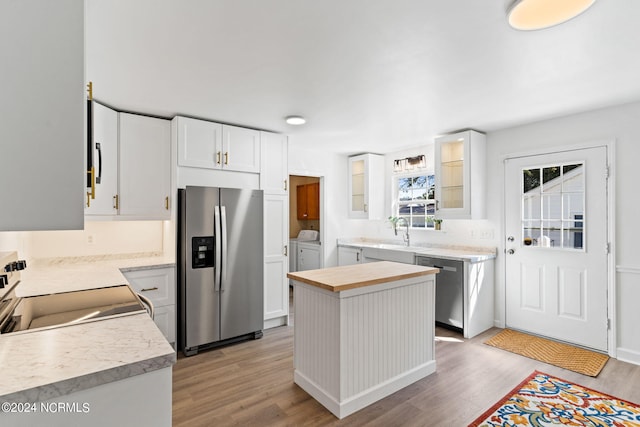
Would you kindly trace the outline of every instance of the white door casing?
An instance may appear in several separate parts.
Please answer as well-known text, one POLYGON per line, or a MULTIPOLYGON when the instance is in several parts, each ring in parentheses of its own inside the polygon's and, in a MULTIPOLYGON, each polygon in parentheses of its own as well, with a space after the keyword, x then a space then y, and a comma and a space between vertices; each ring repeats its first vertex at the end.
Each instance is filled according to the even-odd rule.
POLYGON ((608 245, 607 148, 603 146, 506 159, 505 171, 506 327, 533 333, 601 351, 608 351, 608 245), (537 174, 540 185, 528 178, 537 174))

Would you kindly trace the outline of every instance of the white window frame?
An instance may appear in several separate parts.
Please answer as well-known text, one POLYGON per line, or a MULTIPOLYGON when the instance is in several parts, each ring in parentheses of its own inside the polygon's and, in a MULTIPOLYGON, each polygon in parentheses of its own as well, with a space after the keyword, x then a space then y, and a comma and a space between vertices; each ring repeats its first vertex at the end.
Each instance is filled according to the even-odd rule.
MULTIPOLYGON (((426 175, 428 183, 428 176, 433 176, 434 180, 433 187, 435 187, 435 175, 433 171, 423 170, 418 171, 413 171, 406 173, 399 173, 394 175, 392 186, 393 190, 392 212, 395 217, 401 217, 400 210, 401 205, 408 204, 412 202, 404 202, 399 200, 400 195, 399 186, 399 180, 405 178, 412 178, 426 175)), ((435 210, 433 214, 427 214, 427 207, 431 202, 435 208, 435 198, 429 198, 429 197, 425 201, 425 227, 414 227, 412 219, 410 223, 410 229, 417 230, 434 230, 434 222, 428 220, 435 218, 435 210)), ((404 227, 404 223, 402 223, 400 227, 404 227)), ((429 190, 427 186, 427 195, 429 190)))

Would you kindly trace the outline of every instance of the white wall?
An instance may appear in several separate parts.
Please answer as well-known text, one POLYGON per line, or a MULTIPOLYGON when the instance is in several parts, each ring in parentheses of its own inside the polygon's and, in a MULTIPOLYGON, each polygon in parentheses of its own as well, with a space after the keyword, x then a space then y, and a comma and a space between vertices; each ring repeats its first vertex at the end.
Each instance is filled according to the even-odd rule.
POLYGON ((84 230, 64 231, 0 232, 0 251, 10 251, 17 250, 20 257, 29 260, 40 258, 74 257, 98 255, 127 254, 157 252, 163 252, 163 239, 165 224, 161 221, 86 221, 84 230))
MULTIPOLYGON (((616 231, 614 246, 617 268, 617 294, 616 313, 618 358, 640 363, 640 335, 637 331, 637 326, 640 322, 640 312, 637 308, 640 297, 640 260, 637 256, 637 242, 639 235, 636 216, 640 209, 640 202, 636 194, 638 163, 640 159, 640 139, 636 128, 640 112, 640 103, 633 103, 535 123, 489 133, 487 137, 488 143, 487 164, 489 189, 496 189, 487 194, 488 218, 492 223, 503 224, 503 159, 508 154, 530 151, 535 148, 551 148, 588 142, 615 140, 615 189, 616 213, 615 219, 616 231)), ((502 239, 498 239, 499 253, 496 266, 496 319, 504 323, 504 267, 502 239)))

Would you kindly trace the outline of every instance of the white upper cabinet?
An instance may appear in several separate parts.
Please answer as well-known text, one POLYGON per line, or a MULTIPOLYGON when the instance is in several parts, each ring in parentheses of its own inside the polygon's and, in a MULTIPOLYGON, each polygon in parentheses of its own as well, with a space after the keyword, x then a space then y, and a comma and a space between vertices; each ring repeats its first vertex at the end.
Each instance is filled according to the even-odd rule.
POLYGON ((95 175, 95 199, 86 198, 85 214, 89 216, 119 216, 123 219, 161 220, 170 218, 171 192, 171 166, 170 161, 171 127, 170 121, 146 116, 118 112, 93 101, 93 137, 92 146, 95 175))
POLYGON ((222 143, 222 125, 217 123, 184 117, 177 117, 178 135, 178 165, 182 166, 215 169, 220 168, 222 163, 222 155, 221 151, 222 143))
POLYGON ((0 210, 0 231, 82 229, 85 180, 84 161, 86 99, 84 69, 84 0, 33 0, 29 1, 0 1, 2 63, 0 74, 0 128, 2 132, 2 152, 0 156, 0 181, 9 195, 5 197, 0 210))
POLYGON ((177 120, 178 154, 178 166, 194 167, 199 168, 260 173, 260 132, 249 129, 179 116, 177 120))
POLYGON ((120 178, 119 207, 119 214, 125 216, 143 217, 147 219, 170 219, 170 178, 171 174, 170 163, 171 126, 170 121, 151 117, 126 113, 120 113, 119 125, 120 131, 120 153, 119 174, 120 178))
POLYGON ((91 198, 89 188, 85 201, 85 215, 112 215, 117 214, 115 200, 118 193, 118 112, 100 104, 92 101, 92 119, 93 137, 91 145, 94 166, 95 198, 91 198))
POLYGON ((260 176, 260 189, 270 194, 288 194, 289 183, 288 182, 288 140, 286 135, 272 133, 260 131, 261 147, 261 162, 262 166, 260 176))
POLYGON ((382 219, 384 210, 384 156, 373 154, 363 154, 347 158, 349 162, 348 188, 349 192, 348 196, 349 218, 374 219, 382 219))
POLYGON ((440 137, 435 140, 435 181, 436 217, 447 219, 486 219, 486 210, 485 201, 486 197, 485 184, 486 180, 485 165, 486 139, 485 135, 475 131, 470 130, 440 137))
POLYGON ((222 153, 221 153, 223 169, 244 172, 260 173, 260 131, 233 126, 223 125, 222 127, 223 136, 222 153))

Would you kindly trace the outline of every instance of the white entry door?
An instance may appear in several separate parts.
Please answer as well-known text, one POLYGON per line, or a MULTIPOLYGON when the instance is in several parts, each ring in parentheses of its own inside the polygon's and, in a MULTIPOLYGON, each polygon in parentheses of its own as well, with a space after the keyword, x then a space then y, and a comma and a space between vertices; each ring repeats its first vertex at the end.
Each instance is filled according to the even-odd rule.
POLYGON ((508 327, 607 352, 608 344, 607 304, 608 298, 607 147, 590 148, 508 159, 505 164, 506 284, 506 323, 508 327))

